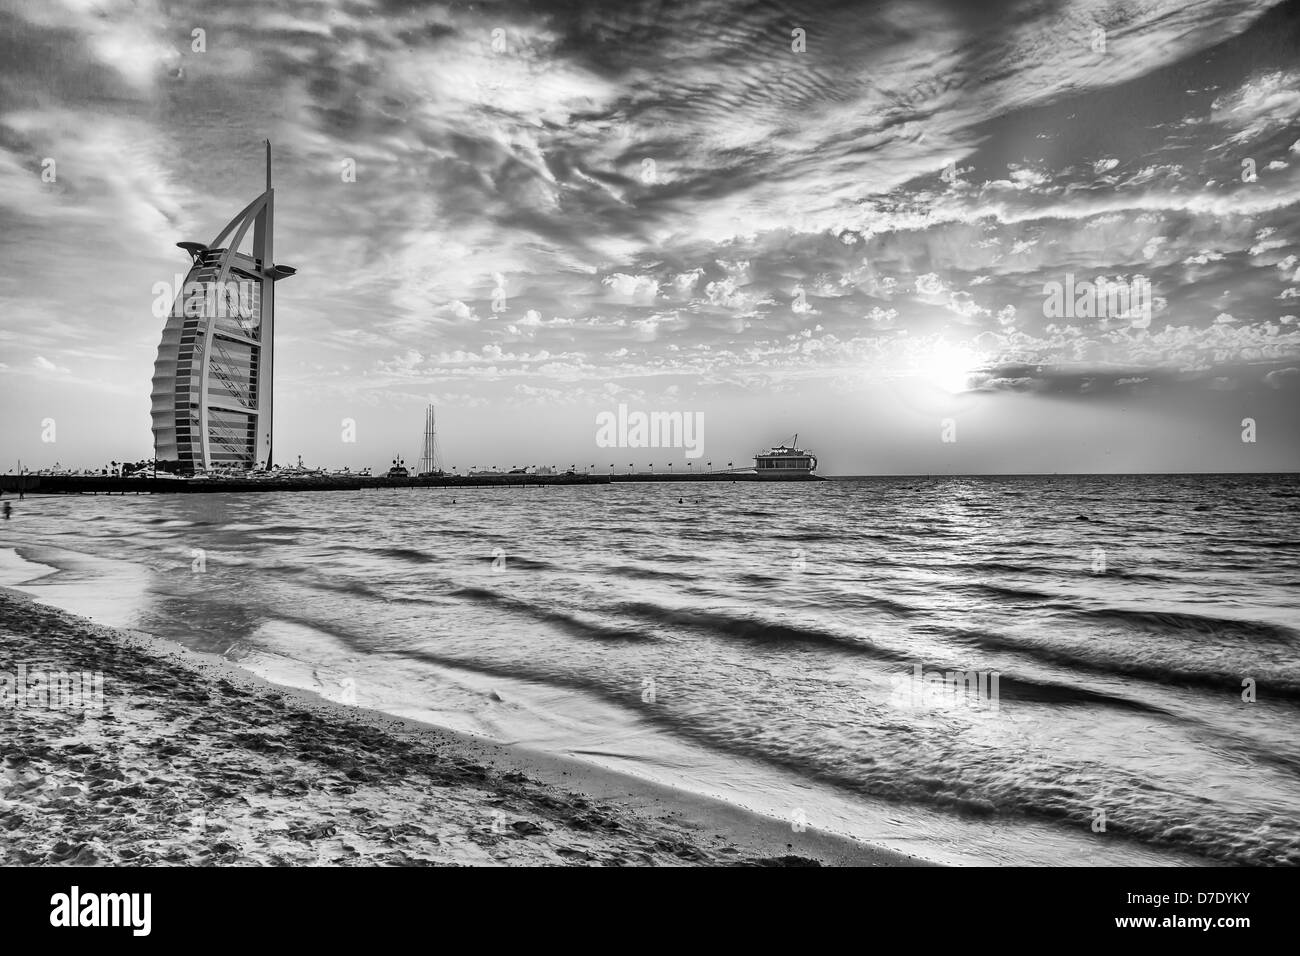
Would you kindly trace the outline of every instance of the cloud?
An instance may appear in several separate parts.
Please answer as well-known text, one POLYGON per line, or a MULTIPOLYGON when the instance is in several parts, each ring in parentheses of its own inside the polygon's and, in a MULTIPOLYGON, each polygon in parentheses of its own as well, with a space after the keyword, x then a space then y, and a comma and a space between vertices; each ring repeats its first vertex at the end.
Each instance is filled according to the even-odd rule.
POLYGON ((37 354, 34 358, 32 364, 38 370, 44 372, 49 372, 61 375, 71 374, 68 368, 57 365, 44 357, 37 354))
POLYGON ((659 283, 653 276, 645 275, 630 275, 618 273, 603 278, 602 283, 611 289, 614 295, 620 298, 629 300, 652 301, 656 298, 659 292, 659 283))
POLYGON ((1264 377, 1264 382, 1270 387, 1276 389, 1293 389, 1300 386, 1300 368, 1294 367, 1290 367, 1282 369, 1269 371, 1264 377))

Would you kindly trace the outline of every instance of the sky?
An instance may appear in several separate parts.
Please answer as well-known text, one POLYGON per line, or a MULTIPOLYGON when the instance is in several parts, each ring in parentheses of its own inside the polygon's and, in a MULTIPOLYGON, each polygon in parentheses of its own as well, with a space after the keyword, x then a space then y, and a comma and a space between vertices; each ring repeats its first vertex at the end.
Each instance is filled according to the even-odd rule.
POLYGON ((842 2, 403 3, 355 0, 184 2, 180 0, 0 0, 0 467, 91 466, 152 456, 149 388, 162 322, 152 314, 154 287, 188 268, 178 240, 208 241, 263 188, 263 139, 275 152, 276 260, 299 271, 277 285, 275 443, 278 461, 359 468, 419 457, 425 405, 436 404, 444 466, 721 467, 797 435, 828 474, 1298 471, 1300 460, 1300 1, 842 2), (698 415, 705 439, 698 460, 681 448, 601 448, 596 419, 619 408, 698 415), (1052 305, 1052 290, 1088 282, 1114 293, 1052 305))

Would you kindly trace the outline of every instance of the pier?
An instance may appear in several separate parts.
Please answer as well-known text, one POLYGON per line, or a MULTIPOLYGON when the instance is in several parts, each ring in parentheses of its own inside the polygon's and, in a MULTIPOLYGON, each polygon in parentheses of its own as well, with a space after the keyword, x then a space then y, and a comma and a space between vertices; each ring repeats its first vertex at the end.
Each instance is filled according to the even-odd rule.
POLYGON ((54 475, 0 475, 0 490, 7 494, 23 493, 36 495, 67 494, 121 495, 132 494, 252 493, 314 491, 351 491, 400 488, 447 488, 600 485, 637 482, 820 481, 820 476, 804 474, 777 477, 753 473, 720 471, 691 473, 568 473, 556 475, 514 474, 392 478, 384 476, 308 475, 273 478, 172 478, 54 475))

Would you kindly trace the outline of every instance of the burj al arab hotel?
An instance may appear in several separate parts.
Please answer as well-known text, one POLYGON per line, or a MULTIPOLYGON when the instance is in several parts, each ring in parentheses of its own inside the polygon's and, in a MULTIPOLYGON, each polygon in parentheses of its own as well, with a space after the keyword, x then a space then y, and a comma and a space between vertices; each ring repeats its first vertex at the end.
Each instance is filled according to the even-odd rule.
POLYGON ((191 258, 190 270, 169 311, 154 367, 151 397, 155 456, 160 466, 183 473, 213 469, 248 469, 272 466, 274 283, 295 273, 292 267, 273 264, 273 199, 269 140, 266 149, 266 188, 208 243, 178 242, 191 258), (251 231, 251 251, 241 250, 251 231))

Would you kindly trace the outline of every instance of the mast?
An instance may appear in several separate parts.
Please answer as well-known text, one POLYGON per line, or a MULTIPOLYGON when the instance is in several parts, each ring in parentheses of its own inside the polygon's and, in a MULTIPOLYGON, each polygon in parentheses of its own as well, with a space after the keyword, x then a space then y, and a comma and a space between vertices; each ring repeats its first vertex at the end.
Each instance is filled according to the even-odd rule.
POLYGON ((436 472, 441 470, 439 453, 436 434, 436 414, 435 405, 427 405, 422 455, 418 467, 418 474, 436 472))
MULTIPOLYGON (((265 469, 269 472, 273 465, 273 400, 274 364, 274 279, 269 282, 263 282, 263 313, 271 315, 271 321, 263 326, 262 360, 265 364, 265 395, 259 393, 264 419, 259 429, 266 437, 266 452, 265 469)), ((261 251, 262 271, 268 274, 273 268, 273 196, 271 172, 271 145, 268 137, 266 143, 266 203, 263 215, 264 242, 261 251)))

